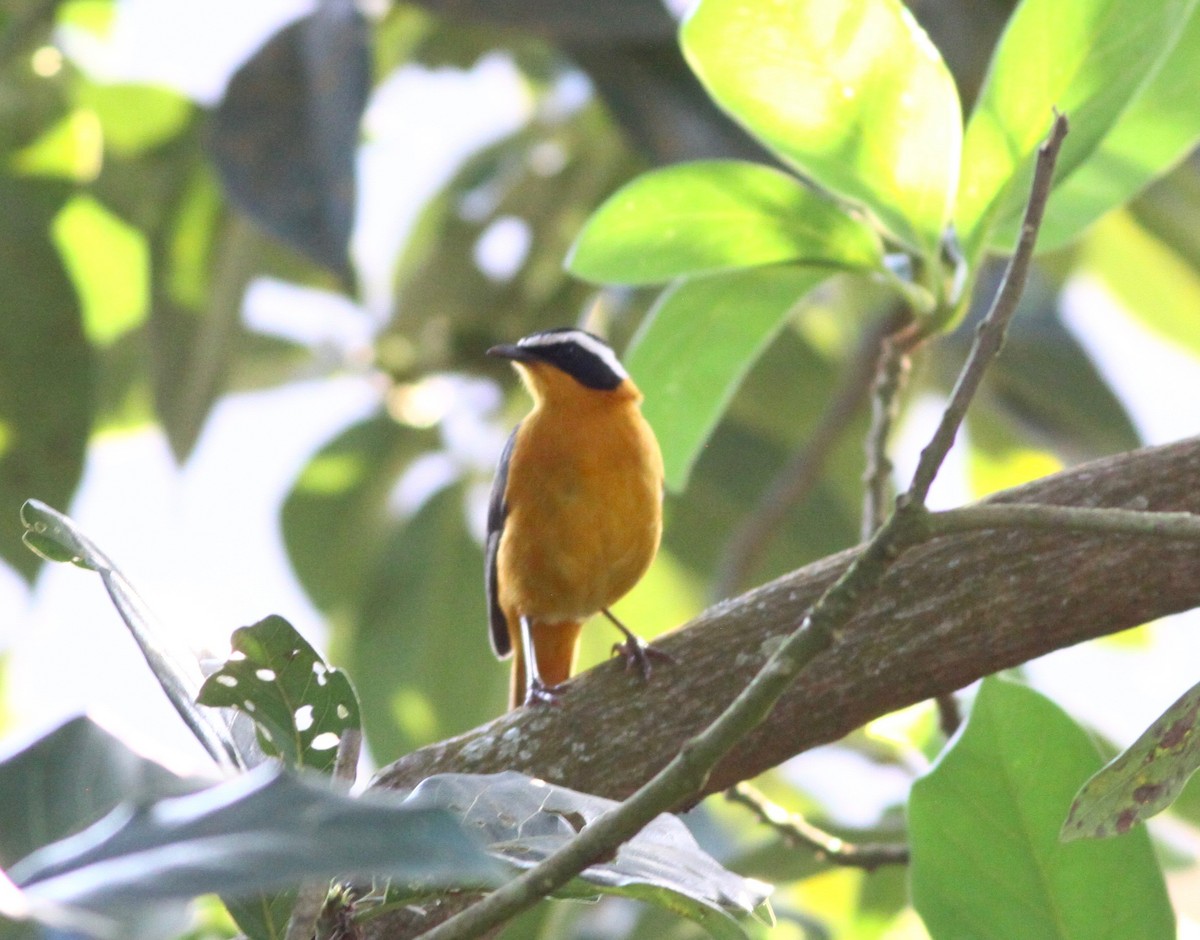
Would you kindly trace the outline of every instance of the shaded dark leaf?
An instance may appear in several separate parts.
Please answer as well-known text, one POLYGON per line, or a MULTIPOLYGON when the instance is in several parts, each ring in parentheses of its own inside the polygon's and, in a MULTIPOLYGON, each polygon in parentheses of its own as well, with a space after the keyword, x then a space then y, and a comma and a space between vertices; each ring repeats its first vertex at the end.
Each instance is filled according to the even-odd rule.
POLYGON ((86 717, 69 720, 24 749, 0 761, 0 867, 6 868, 44 845, 68 837, 102 818, 122 801, 142 801, 183 794, 197 789, 201 784, 184 780, 157 764, 138 755, 86 717))
POLYGON ((347 253, 355 200, 354 171, 360 119, 369 90, 369 55, 366 22, 351 0, 324 0, 316 11, 283 29, 233 75, 213 119, 209 145, 223 182, 233 201, 264 229, 349 282, 351 275, 347 253))
POLYGON ((79 302, 49 234, 52 219, 69 191, 64 185, 0 178, 0 337, 0 493, 0 556, 27 579, 33 579, 40 561, 23 548, 16 515, 25 500, 34 497, 62 504, 68 503, 80 477, 95 406, 94 359, 82 330, 79 302))
POLYGON ((9 874, 34 901, 65 904, 101 912, 122 913, 126 908, 211 893, 240 897, 293 884, 305 879, 385 875, 417 894, 439 888, 495 884, 499 869, 446 811, 407 807, 396 797, 384 794, 353 798, 331 791, 326 778, 299 777, 274 765, 266 765, 197 793, 137 807, 122 805, 94 826, 68 840, 47 846, 15 865, 9 874))
MULTIPOLYGON (((746 915, 765 907, 770 887, 727 871, 702 849, 678 817, 663 813, 618 850, 614 860, 590 866, 561 892, 566 897, 588 897, 600 892, 630 896, 667 908, 702 923, 716 937, 743 936, 729 914, 746 915)), ((551 854, 598 817, 618 806, 617 802, 557 786, 513 772, 490 775, 444 774, 426 779, 408 796, 407 805, 447 809, 461 819, 469 830, 478 832, 495 856, 519 868, 529 868, 551 854)))

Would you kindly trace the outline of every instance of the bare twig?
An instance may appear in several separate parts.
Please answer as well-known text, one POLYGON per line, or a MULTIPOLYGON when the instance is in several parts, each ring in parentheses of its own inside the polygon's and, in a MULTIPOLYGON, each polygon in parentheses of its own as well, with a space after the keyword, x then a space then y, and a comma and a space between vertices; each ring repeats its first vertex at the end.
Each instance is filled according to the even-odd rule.
POLYGON ((898 410, 899 396, 906 382, 910 366, 907 344, 898 337, 888 337, 881 343, 872 390, 872 421, 866 441, 866 464, 863 480, 865 489, 862 521, 860 533, 863 541, 870 539, 883 523, 890 509, 893 465, 888 455, 887 445, 898 410))
POLYGON ((728 542, 717 570, 712 596, 716 599, 732 596, 742 590, 781 526, 795 508, 804 501, 820 477, 831 451, 866 398, 883 338, 898 326, 898 316, 894 314, 884 318, 872 328, 865 331, 843 373, 839 387, 816 425, 801 447, 778 473, 756 507, 741 523, 728 542))
POLYGON ((818 858, 838 866, 861 868, 871 872, 884 865, 909 863, 909 853, 907 846, 901 843, 870 843, 856 844, 837 837, 806 820, 802 815, 788 811, 772 801, 750 783, 742 782, 727 790, 725 795, 729 801, 746 807, 789 842, 811 848, 818 858))
POLYGON ((984 368, 996 354, 1024 283, 1058 152, 1067 129, 1066 119, 1058 116, 1050 136, 1040 150, 1020 240, 996 300, 988 314, 957 383, 941 425, 921 455, 915 481, 878 533, 830 588, 824 592, 796 630, 786 637, 748 686, 706 729, 684 743, 678 755, 620 806, 600 816, 559 850, 476 904, 425 934, 431 940, 462 940, 473 937, 532 906, 637 833, 657 815, 698 792, 719 760, 742 738, 765 719, 802 669, 832 644, 865 595, 874 589, 900 554, 923 536, 922 523, 929 517, 923 501, 950 446, 984 368))
POLYGON ((1066 116, 1056 113, 1050 134, 1038 151, 1031 193, 1026 206, 1019 239, 989 311, 978 326, 975 341, 953 389, 941 421, 930 442, 922 451, 911 486, 904 496, 907 501, 923 504, 935 477, 952 445, 968 408, 989 365, 1001 349, 1008 325, 1018 306, 1027 279, 1037 235, 1048 199, 1057 155, 1069 127, 1066 116))

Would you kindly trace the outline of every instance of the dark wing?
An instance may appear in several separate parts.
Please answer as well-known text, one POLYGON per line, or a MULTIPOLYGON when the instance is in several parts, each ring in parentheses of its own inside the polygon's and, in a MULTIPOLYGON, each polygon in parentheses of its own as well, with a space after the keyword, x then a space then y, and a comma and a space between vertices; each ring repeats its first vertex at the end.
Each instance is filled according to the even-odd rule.
POLYGON ((485 565, 485 587, 488 607, 491 647, 498 658, 507 658, 512 652, 511 640, 505 616, 500 606, 497 567, 499 547, 507 514, 507 506, 504 499, 512 450, 520 427, 519 423, 510 436, 502 452, 493 483, 488 508, 485 565))

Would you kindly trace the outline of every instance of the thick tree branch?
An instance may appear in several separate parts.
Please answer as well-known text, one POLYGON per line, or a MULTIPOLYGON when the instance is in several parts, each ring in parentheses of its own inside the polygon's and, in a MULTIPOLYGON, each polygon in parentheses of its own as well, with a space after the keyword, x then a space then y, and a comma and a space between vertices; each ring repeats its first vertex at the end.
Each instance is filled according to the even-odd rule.
MULTIPOLYGON (((1200 605, 1200 579, 1195 544, 1154 535, 1083 534, 1059 529, 1012 528, 965 532, 939 537, 904 554, 838 637, 783 697, 769 719, 716 767, 700 795, 718 792, 817 745, 836 740, 877 716, 964 686, 981 677, 1074 644, 1200 605)), ((430 774, 448 771, 485 773, 510 768, 613 798, 623 798, 647 780, 736 696, 818 597, 848 566, 858 549, 827 558, 704 612, 687 626, 655 642, 679 661, 658 669, 647 685, 612 661, 572 679, 558 709, 519 709, 464 735, 414 751, 380 772, 376 786, 409 787, 430 774)), ((983 505, 1022 504, 1200 513, 1200 437, 1111 457, 1011 490, 983 505)))

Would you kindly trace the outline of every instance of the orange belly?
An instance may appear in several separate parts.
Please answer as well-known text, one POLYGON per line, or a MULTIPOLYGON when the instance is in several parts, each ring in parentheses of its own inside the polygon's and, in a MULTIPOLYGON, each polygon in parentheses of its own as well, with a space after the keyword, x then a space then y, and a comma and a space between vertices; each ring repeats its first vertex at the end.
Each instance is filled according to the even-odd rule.
POLYGON ((520 615, 541 623, 582 620, 613 604, 636 584, 653 560, 661 535, 662 466, 658 445, 635 404, 594 414, 563 417, 535 411, 522 423, 509 472, 508 513, 499 549, 500 603, 513 630, 520 615))

